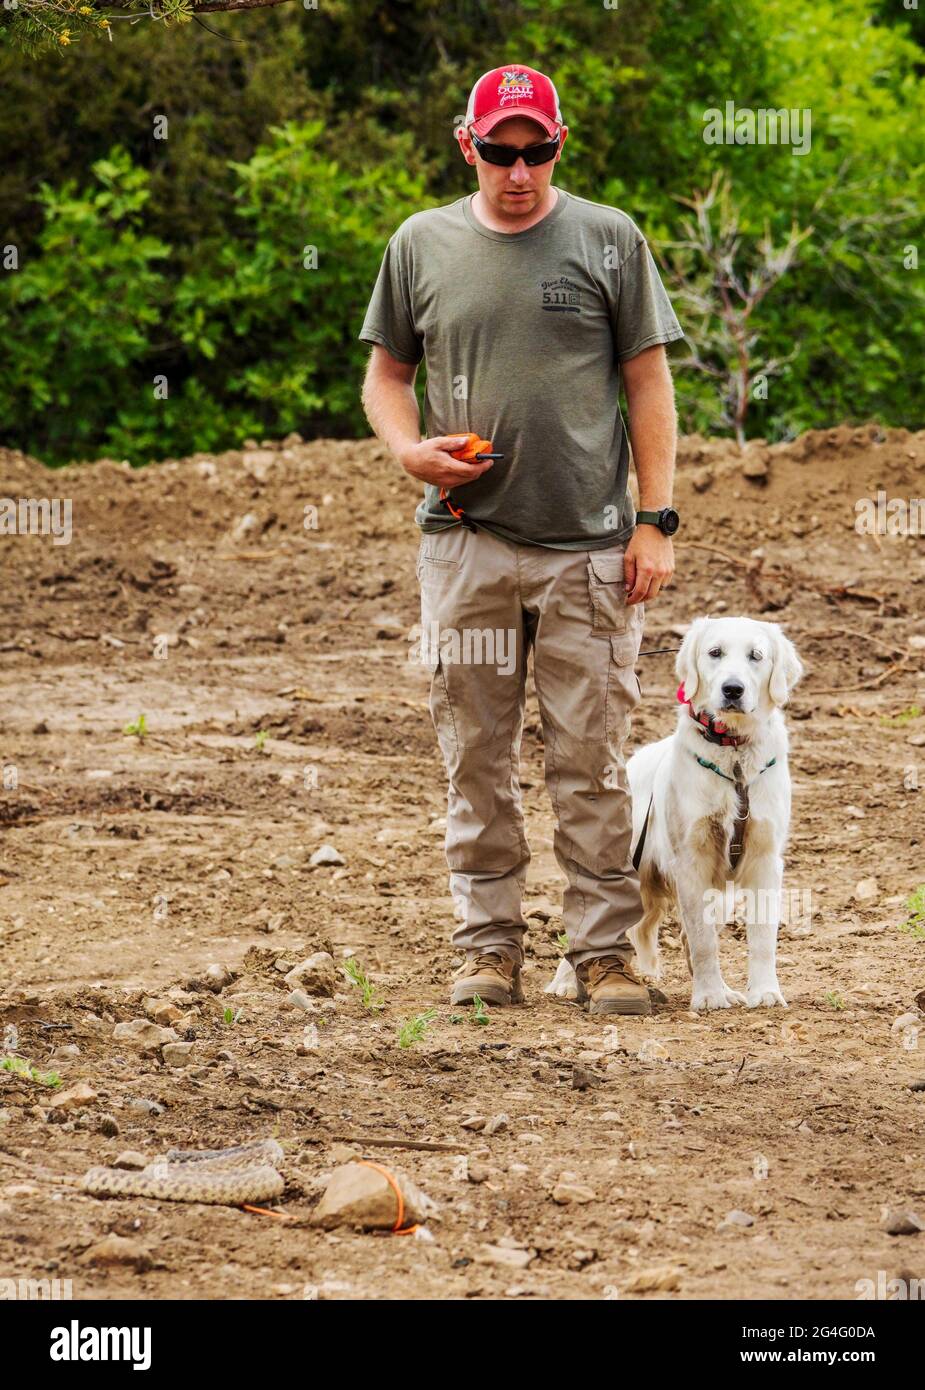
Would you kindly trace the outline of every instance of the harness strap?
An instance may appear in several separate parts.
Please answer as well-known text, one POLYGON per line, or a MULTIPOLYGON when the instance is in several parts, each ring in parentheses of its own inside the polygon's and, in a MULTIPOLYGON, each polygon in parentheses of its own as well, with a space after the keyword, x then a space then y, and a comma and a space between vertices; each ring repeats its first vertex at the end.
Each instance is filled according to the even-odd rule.
MULTIPOLYGON (((729 846, 729 865, 734 871, 743 853, 747 823, 750 816, 749 789, 750 784, 743 781, 741 766, 737 760, 733 765, 733 777, 726 774, 713 763, 695 754, 695 758, 701 766, 734 783, 737 796, 736 814, 729 846)), ((759 776, 777 763, 773 757, 759 772, 759 776)))

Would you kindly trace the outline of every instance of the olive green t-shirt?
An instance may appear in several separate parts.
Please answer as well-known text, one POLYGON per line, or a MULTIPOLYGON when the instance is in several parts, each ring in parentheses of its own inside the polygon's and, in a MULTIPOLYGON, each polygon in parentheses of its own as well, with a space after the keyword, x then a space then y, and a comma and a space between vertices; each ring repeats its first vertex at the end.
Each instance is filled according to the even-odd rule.
MULTIPOLYGON (((684 337, 642 233, 626 213, 559 190, 556 205, 538 224, 514 234, 491 230, 475 218, 470 194, 448 205, 412 214, 390 238, 359 338, 381 346, 402 363, 426 362, 425 436, 475 432, 505 455, 478 479, 452 489, 452 499, 478 525, 507 540, 568 549, 604 548, 625 542, 634 528, 634 510, 628 491, 629 448, 619 405, 620 363, 651 346, 684 337)), ((439 488, 428 484, 414 518, 424 532, 458 524, 439 503, 439 488)))

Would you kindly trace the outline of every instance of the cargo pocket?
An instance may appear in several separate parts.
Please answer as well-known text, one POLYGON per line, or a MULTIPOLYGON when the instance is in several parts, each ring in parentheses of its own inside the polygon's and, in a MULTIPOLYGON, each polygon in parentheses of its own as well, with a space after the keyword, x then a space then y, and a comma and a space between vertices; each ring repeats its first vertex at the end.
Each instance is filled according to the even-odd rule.
POLYGON ((592 620, 592 629, 595 634, 622 634, 627 632, 630 622, 630 608, 625 604, 626 592, 624 586, 624 550, 620 547, 617 551, 589 552, 588 573, 589 592, 592 620))
POLYGON ((641 700, 641 690, 635 667, 641 643, 644 617, 639 611, 641 605, 632 605, 627 610, 627 630, 623 633, 610 635, 611 658, 609 668, 605 714, 607 736, 622 744, 628 738, 630 730, 630 715, 641 700))

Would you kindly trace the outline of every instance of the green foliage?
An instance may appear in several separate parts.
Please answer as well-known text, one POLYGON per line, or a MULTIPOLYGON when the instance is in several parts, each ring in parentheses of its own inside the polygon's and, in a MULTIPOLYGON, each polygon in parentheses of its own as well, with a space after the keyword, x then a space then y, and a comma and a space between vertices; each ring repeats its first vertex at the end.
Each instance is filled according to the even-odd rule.
MULTIPOLYGON (((355 340, 386 240, 405 217, 472 191, 474 179, 451 138, 473 80, 492 62, 524 60, 554 76, 570 131, 555 181, 575 194, 624 208, 657 247, 678 239, 680 203, 723 171, 729 180, 747 266, 767 226, 772 245, 784 243, 792 224, 813 229, 791 268, 750 318, 754 359, 782 363, 764 398, 749 399, 746 430, 775 439, 844 419, 920 426, 925 294, 908 248, 923 249, 915 191, 923 182, 925 131, 920 18, 885 0, 827 0, 801 7, 788 0, 622 0, 616 10, 564 0, 400 0, 328 0, 315 11, 296 6, 207 17, 211 29, 146 17, 99 26, 108 8, 63 0, 20 0, 20 9, 0 9, 0 37, 41 48, 41 24, 71 25, 71 43, 52 42, 34 59, 0 43, 0 142, 0 439, 53 462, 109 454, 136 462, 235 445, 246 435, 367 433, 358 395, 367 349, 355 340), (812 149, 803 157, 785 147, 705 144, 703 112, 728 100, 738 107, 812 109, 812 149), (304 264, 310 245, 318 249, 317 269, 304 264)), ((707 431, 717 417, 718 385, 698 372, 676 373, 682 426, 707 431)))
POLYGON ((343 968, 349 982, 360 989, 362 1006, 371 1012, 381 1012, 385 1006, 379 996, 378 989, 372 982, 360 963, 355 957, 351 957, 346 960, 343 968))
POLYGON ((94 165, 95 187, 83 193, 69 180, 57 191, 43 184, 39 195, 46 219, 34 254, 27 254, 20 268, 4 276, 4 316, 7 320, 0 344, 0 418, 19 421, 27 439, 52 458, 93 449, 105 439, 104 421, 118 418, 129 381, 139 380, 161 317, 168 283, 159 263, 169 256, 170 248, 144 231, 142 218, 148 196, 146 172, 133 166, 125 153, 117 149, 94 165))
POLYGON ((6 1055, 0 1061, 0 1069, 43 1086, 56 1090, 61 1084, 61 1076, 55 1072, 41 1072, 25 1059, 12 1055, 6 1055))
POLYGON ((156 456, 227 446, 250 434, 286 433, 312 420, 318 433, 366 432, 357 386, 363 350, 355 339, 386 240, 403 216, 428 203, 420 179, 383 161, 360 173, 340 165, 326 150, 320 121, 270 128, 270 140, 245 163, 233 163, 234 205, 224 235, 203 247, 203 257, 172 282, 157 263, 173 259, 173 248, 138 230, 138 219, 149 195, 147 175, 119 148, 92 167, 97 186, 79 194, 70 182, 59 195, 44 187, 45 225, 38 239, 39 254, 5 278, 5 310, 24 326, 20 335, 4 334, 0 350, 0 417, 18 421, 23 448, 59 462, 101 451, 139 463, 156 456))
POLYGON ((490 1022, 490 1016, 483 1000, 480 995, 476 994, 473 997, 473 1002, 468 1016, 471 1023, 481 1026, 487 1026, 490 1022))
POLYGON ((398 1027, 397 1034, 398 1045, 403 1048, 408 1048, 421 1041, 425 1038, 427 1029, 436 1015, 436 1010, 430 1009, 418 1015, 401 1021, 398 1027))
POLYGON ((918 886, 906 900, 904 905, 910 916, 900 925, 899 930, 917 940, 925 940, 925 883, 918 886))

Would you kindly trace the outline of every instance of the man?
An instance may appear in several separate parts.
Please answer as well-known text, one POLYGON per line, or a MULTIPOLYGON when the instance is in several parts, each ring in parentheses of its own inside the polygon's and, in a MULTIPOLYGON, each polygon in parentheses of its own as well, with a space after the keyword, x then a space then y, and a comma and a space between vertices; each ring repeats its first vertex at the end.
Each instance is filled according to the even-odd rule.
POLYGON ((568 953, 591 1014, 649 1014, 649 992, 634 973, 627 932, 642 916, 638 881, 631 859, 631 807, 623 756, 631 712, 641 696, 634 669, 642 634, 644 609, 673 574, 671 495, 676 438, 673 390, 663 345, 683 336, 641 232, 626 214, 553 188, 552 174, 567 139, 554 84, 533 68, 494 68, 475 83, 457 139, 464 158, 477 171, 478 193, 407 218, 388 245, 359 339, 373 345, 362 396, 369 423, 409 474, 427 485, 415 518, 423 533, 418 563, 422 608, 422 650, 432 675, 430 707, 449 779, 446 853, 458 922, 451 941, 468 956, 452 985, 451 1002, 521 1003, 524 922, 521 899, 528 861, 518 776, 527 657, 531 646, 545 748, 546 780, 557 822, 553 851, 568 881, 563 906, 568 953), (629 449, 618 405, 622 372, 642 510, 636 515, 627 491, 629 449), (490 441, 499 458, 465 462, 452 458, 470 432, 490 441), (421 359, 426 362, 425 438, 421 438, 414 380, 421 359))

